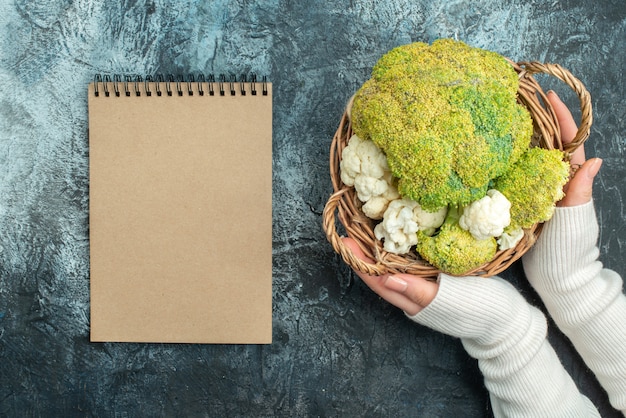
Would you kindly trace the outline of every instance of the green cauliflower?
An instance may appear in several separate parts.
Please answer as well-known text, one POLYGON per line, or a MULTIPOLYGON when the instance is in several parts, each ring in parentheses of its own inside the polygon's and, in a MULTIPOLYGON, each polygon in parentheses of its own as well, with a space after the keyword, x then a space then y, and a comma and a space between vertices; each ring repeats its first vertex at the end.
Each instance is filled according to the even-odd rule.
MULTIPOLYGON (((510 62, 497 53, 471 47, 461 42, 442 38, 431 44, 415 43, 395 48, 383 56, 372 69, 372 77, 356 92, 351 109, 352 132, 364 140, 371 140, 384 154, 402 199, 416 202, 426 212, 448 211, 443 225, 433 234, 418 229, 406 249, 414 248, 421 258, 443 272, 459 276, 476 269, 493 259, 498 249, 513 248, 525 234, 524 229, 551 218, 556 202, 563 197, 562 187, 568 181, 569 167, 561 151, 532 148, 533 122, 527 109, 517 101, 518 76, 510 62), (493 189, 503 196, 499 204, 473 207, 493 189), (502 212, 486 215, 488 207, 500 208, 502 212), (460 215, 465 211, 468 219, 462 220, 460 215)), ((377 233, 378 238, 387 241, 388 237, 377 233)))
POLYGON ((536 147, 530 149, 505 173, 500 177, 494 180, 494 188, 501 192, 511 203, 510 215, 511 223, 507 229, 508 231, 523 228, 529 228, 536 223, 545 222, 552 217, 556 202, 564 198, 563 186, 567 183, 569 176, 569 164, 564 162, 562 150, 549 150, 536 147))
POLYGON ((444 272, 454 275, 461 275, 481 266, 493 259, 497 250, 497 243, 494 237, 481 240, 476 240, 470 232, 462 228, 459 224, 460 215, 458 207, 450 207, 445 220, 437 233, 431 237, 418 230, 418 239, 416 249, 422 258, 435 267, 444 272))
POLYGON ((354 133, 364 139, 370 139, 386 154, 390 170, 398 180, 398 188, 401 195, 417 202, 426 210, 434 212, 449 205, 463 206, 484 196, 492 179, 501 176, 523 153, 529 146, 533 130, 532 121, 527 110, 517 102, 518 77, 511 64, 499 54, 477 48, 449 39, 441 39, 430 45, 420 42, 398 47, 385 54, 373 68, 372 76, 356 93, 351 112, 354 133))

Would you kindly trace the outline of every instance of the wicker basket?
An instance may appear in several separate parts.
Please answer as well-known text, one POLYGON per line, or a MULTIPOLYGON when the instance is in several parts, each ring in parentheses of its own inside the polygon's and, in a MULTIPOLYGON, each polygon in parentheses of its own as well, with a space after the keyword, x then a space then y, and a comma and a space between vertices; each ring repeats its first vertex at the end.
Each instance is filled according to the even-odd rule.
MULTIPOLYGON (((330 171, 334 192, 327 201, 323 214, 323 225, 328 239, 334 249, 352 269, 371 275, 381 275, 389 273, 408 273, 435 280, 440 271, 420 258, 414 250, 407 254, 399 255, 389 253, 384 250, 381 242, 374 237, 374 227, 376 222, 365 216, 361 210, 361 204, 353 187, 346 186, 340 179, 340 163, 342 152, 353 133, 346 110, 341 120, 332 142, 330 152, 330 171), (375 260, 374 264, 367 263, 356 257, 350 249, 344 245, 337 230, 336 213, 348 236, 355 240, 368 258, 375 260)), ((533 144, 549 149, 557 148, 565 151, 566 160, 588 138, 592 121, 591 98, 584 85, 567 70, 556 64, 544 64, 536 62, 512 63, 521 82, 518 91, 519 100, 529 111, 534 123, 533 144), (540 73, 548 74, 554 76, 569 86, 577 95, 580 101, 581 115, 578 131, 572 143, 564 145, 561 141, 560 129, 554 112, 545 94, 532 75, 540 73)), ((491 276, 504 270, 531 248, 541 232, 542 224, 537 224, 524 231, 524 236, 514 248, 498 251, 491 261, 462 275, 491 276)))

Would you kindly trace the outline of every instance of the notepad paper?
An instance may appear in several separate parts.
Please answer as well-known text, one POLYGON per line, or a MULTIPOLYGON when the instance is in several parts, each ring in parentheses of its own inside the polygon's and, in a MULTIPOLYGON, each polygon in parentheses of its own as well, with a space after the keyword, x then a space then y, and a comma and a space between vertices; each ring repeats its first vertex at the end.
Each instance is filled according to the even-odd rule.
POLYGON ((224 343, 257 344, 271 343, 272 335, 272 204, 272 84, 265 84, 267 95, 261 94, 262 84, 252 85, 259 93, 242 95, 240 89, 222 95, 208 95, 208 87, 190 83, 191 96, 185 83, 184 95, 153 94, 163 86, 150 83, 134 85, 138 93, 114 95, 114 84, 107 84, 108 97, 103 94, 102 86, 92 82, 89 87, 90 245, 91 341, 98 342, 224 343))

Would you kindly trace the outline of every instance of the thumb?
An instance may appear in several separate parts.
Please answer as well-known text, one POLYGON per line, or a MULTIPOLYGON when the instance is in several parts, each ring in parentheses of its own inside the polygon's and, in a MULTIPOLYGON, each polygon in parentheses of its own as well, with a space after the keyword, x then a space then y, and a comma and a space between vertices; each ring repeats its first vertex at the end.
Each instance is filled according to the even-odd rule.
POLYGON ((592 191, 593 181, 602 164, 602 160, 599 158, 593 158, 586 161, 576 172, 574 176, 569 182, 566 188, 566 196, 559 202, 558 206, 577 206, 589 202, 592 197, 592 191))
POLYGON ((439 284, 437 282, 420 277, 407 274, 395 274, 387 278, 384 283, 385 287, 405 295, 415 305, 402 309, 410 315, 414 315, 422 309, 430 304, 435 298, 439 288, 439 284))

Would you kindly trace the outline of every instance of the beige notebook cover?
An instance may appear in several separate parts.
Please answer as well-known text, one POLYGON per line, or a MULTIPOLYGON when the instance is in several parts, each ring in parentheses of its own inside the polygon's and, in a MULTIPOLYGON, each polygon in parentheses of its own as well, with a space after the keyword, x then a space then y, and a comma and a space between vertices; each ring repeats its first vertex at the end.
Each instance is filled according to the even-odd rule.
POLYGON ((272 83, 159 83, 98 81, 90 84, 88 93, 90 164, 90 243, 91 341, 189 343, 270 343, 272 335, 272 204, 272 83))

